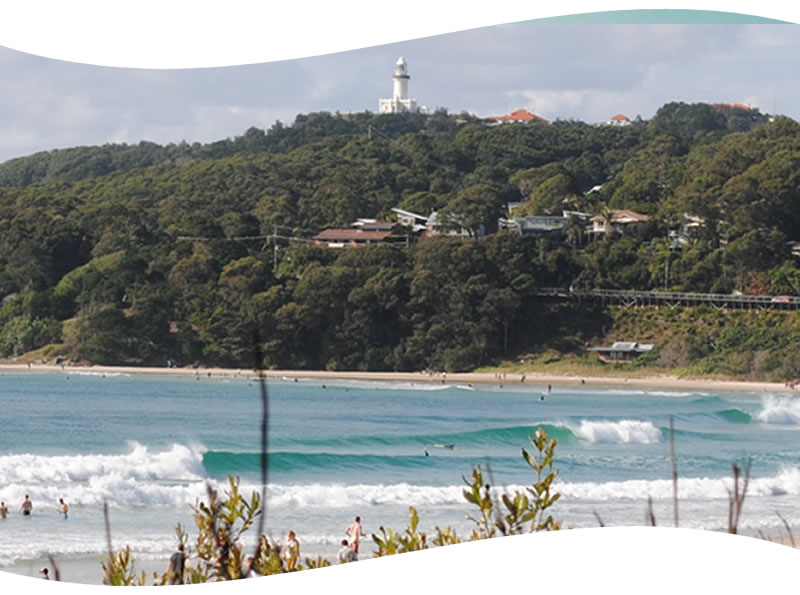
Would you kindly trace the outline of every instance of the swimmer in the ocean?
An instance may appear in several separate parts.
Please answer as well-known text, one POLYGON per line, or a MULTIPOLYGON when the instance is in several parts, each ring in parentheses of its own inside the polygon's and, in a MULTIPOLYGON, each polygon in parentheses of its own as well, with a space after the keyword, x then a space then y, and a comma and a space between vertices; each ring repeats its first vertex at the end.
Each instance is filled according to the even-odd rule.
POLYGON ((29 495, 26 494, 23 502, 20 507, 20 511, 22 512, 23 516, 30 516, 32 511, 33 506, 31 500, 29 499, 29 495))
POLYGON ((68 512, 69 508, 67 504, 64 502, 63 498, 60 498, 59 501, 60 505, 59 506, 59 512, 65 520, 68 519, 68 512))

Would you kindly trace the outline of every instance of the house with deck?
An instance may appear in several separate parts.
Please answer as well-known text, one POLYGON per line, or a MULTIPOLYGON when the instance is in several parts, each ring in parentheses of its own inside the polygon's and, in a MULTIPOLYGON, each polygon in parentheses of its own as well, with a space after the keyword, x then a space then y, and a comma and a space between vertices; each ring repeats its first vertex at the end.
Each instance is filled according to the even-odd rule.
POLYGON ((613 343, 610 347, 597 346, 587 348, 587 351, 596 353, 601 360, 608 363, 624 363, 633 361, 641 355, 650 352, 654 348, 654 344, 645 344, 634 342, 626 342, 618 341, 613 343))

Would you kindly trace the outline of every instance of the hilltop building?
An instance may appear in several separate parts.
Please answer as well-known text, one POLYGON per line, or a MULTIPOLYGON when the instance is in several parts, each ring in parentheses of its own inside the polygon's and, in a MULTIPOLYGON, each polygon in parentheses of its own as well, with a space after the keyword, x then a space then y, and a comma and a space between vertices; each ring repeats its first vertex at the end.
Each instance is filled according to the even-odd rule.
POLYGON ((548 123, 548 121, 541 117, 523 109, 518 109, 510 114, 499 116, 491 116, 486 118, 496 124, 507 123, 517 123, 534 122, 548 123))
POLYGON ((628 117, 623 114, 617 114, 612 117, 604 123, 607 125, 616 126, 623 126, 630 125, 631 121, 628 117))
POLYGON ((379 99, 379 113, 383 114, 411 112, 418 112, 427 113, 427 108, 423 107, 418 107, 415 99, 408 98, 408 82, 410 77, 405 59, 401 56, 396 62, 393 77, 393 92, 391 98, 383 98, 379 99))

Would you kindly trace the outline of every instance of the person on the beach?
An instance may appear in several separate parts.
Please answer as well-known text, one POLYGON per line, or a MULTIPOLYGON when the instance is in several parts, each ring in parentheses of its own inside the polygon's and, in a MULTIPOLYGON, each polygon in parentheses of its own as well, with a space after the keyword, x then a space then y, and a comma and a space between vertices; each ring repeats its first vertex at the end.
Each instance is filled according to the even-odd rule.
POLYGON ((183 584, 184 580, 184 574, 186 557, 183 544, 179 544, 177 552, 173 553, 170 559, 167 571, 169 584, 183 584))
POLYGON ((68 519, 68 512, 69 508, 67 504, 64 502, 63 498, 60 498, 59 501, 60 505, 59 506, 59 512, 65 520, 68 519))
POLYGON ((8 513, 8 509, 4 502, 0 502, 0 519, 4 519, 7 518, 8 513))
POLYGON ((288 538, 281 551, 280 556, 285 563, 288 571, 292 571, 296 569, 296 566, 300 556, 300 545, 297 539, 294 531, 290 530, 288 534, 288 538))
POLYGON ((49 574, 49 570, 47 567, 44 567, 40 570, 41 578, 45 580, 50 580, 49 574))
POLYGON ((20 511, 22 512, 23 516, 30 516, 32 511, 33 506, 31 500, 29 499, 29 495, 26 494, 23 502, 20 507, 20 511))
POLYGON ((341 543, 341 547, 337 554, 337 562, 340 564, 352 562, 357 561, 357 554, 353 548, 351 548, 346 538, 341 543))
POLYGON ((362 528, 360 516, 356 516, 354 522, 349 525, 345 530, 345 534, 350 538, 350 543, 353 548, 355 553, 357 554, 359 550, 359 546, 360 538, 364 536, 364 533, 362 528))

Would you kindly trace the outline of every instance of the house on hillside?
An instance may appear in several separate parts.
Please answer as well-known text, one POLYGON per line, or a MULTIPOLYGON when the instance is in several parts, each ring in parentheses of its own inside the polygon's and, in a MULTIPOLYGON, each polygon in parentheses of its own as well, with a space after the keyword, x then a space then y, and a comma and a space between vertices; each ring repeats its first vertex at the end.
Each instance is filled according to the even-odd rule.
POLYGON ((744 104, 738 103, 716 103, 711 106, 718 111, 722 111, 727 108, 728 109, 739 109, 749 111, 752 109, 750 106, 744 104))
POLYGON ((631 120, 626 116, 622 114, 616 114, 604 123, 610 126, 625 126, 631 124, 631 120))
POLYGON ((598 236, 604 234, 614 233, 625 234, 633 233, 642 227, 649 221, 650 217, 630 210, 614 210, 607 216, 604 214, 598 214, 590 218, 591 227, 586 231, 591 235, 598 236))
POLYGON ((500 219, 498 223, 500 229, 514 231, 522 235, 537 236, 560 236, 562 230, 568 219, 566 216, 550 216, 537 215, 533 216, 517 217, 509 219, 500 219))
POLYGON ((596 353, 601 360, 608 363, 623 363, 633 361, 641 355, 650 351, 654 348, 654 344, 643 344, 635 342, 626 342, 616 341, 609 347, 596 346, 587 348, 587 351, 596 353))
POLYGON ((332 228, 324 230, 313 237, 314 245, 329 248, 340 248, 385 242, 389 240, 394 228, 397 224, 393 222, 384 222, 373 219, 359 218, 351 224, 349 228, 332 228))
POLYGON ((333 248, 340 248, 384 242, 391 235, 391 231, 366 231, 356 228, 333 228, 324 230, 313 237, 314 245, 322 247, 333 248))
POLYGON ((541 117, 523 109, 518 109, 510 114, 499 116, 491 116, 487 118, 492 124, 513 123, 538 122, 547 124, 549 122, 541 117))
POLYGON ((459 224, 457 217, 453 217, 448 221, 443 221, 436 210, 428 217, 427 228, 422 236, 444 235, 460 237, 484 237, 487 232, 485 223, 480 225, 474 234, 470 228, 459 224))
POLYGON ((695 240, 699 235, 701 230, 705 225, 705 219, 696 215, 684 214, 684 220, 677 229, 669 230, 668 235, 670 242, 670 248, 675 249, 679 249, 695 240))
POLYGON ((401 209, 397 208, 392 208, 391 211, 396 214, 398 224, 411 229, 415 233, 424 231, 427 229, 429 217, 401 209))

